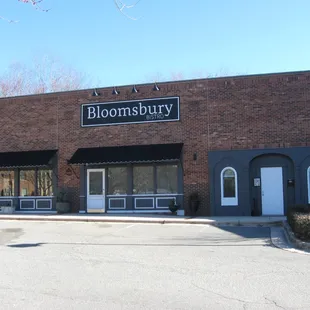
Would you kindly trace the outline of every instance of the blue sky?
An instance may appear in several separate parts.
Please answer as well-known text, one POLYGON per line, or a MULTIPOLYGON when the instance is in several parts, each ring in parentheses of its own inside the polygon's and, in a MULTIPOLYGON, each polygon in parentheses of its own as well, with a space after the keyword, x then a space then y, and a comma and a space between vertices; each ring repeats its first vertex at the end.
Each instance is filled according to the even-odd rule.
MULTIPOLYGON (((152 82, 156 79, 170 80, 175 75, 182 75, 185 79, 210 75, 231 75, 306 70, 310 69, 310 59, 309 55, 310 45, 309 35, 310 25, 310 0, 304 0, 167 0, 141 0, 136 7, 126 12, 132 16, 141 18, 135 21, 128 19, 118 12, 112 0, 44 0, 41 6, 52 9, 47 13, 35 10, 29 5, 23 4, 15 0, 2 0, 0 6, 0 15, 20 21, 16 23, 9 23, 0 20, 1 47, 0 74, 13 62, 30 63, 33 58, 48 55, 56 58, 82 72, 91 78, 95 86, 108 86, 152 82)), ((132 0, 124 0, 129 5, 132 0)))

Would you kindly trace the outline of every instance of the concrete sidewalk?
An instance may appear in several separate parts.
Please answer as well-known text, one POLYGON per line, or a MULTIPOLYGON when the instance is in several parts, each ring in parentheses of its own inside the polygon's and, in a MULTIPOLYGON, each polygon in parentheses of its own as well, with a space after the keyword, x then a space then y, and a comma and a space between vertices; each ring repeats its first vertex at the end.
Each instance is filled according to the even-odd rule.
POLYGON ((194 217, 186 217, 167 215, 145 215, 147 214, 139 215, 136 214, 132 215, 116 215, 104 214, 100 215, 80 214, 66 214, 62 215, 52 214, 0 214, 0 220, 36 221, 63 221, 86 222, 98 222, 131 223, 143 223, 166 224, 201 224, 218 226, 220 225, 249 226, 279 226, 286 220, 286 216, 277 216, 271 217, 267 216, 257 217, 194 217))

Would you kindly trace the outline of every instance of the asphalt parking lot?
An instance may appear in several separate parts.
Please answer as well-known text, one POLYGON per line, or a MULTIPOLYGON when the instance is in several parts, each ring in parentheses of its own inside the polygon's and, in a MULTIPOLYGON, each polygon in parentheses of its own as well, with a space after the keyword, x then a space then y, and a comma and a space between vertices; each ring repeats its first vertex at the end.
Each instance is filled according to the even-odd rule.
POLYGON ((97 223, 0 221, 0 232, 1 279, 0 288, 1 309, 174 309, 310 309, 310 256, 281 250, 273 246, 270 241, 270 229, 266 227, 218 227, 203 225, 118 224, 97 223))

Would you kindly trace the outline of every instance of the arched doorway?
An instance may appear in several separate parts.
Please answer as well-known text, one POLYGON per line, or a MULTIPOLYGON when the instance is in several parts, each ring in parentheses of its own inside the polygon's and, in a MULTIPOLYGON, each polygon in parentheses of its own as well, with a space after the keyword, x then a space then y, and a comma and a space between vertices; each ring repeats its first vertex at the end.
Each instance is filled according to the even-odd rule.
POLYGON ((254 158, 250 163, 250 169, 251 199, 251 205, 252 215, 260 216, 261 215, 285 215, 289 206, 295 202, 294 176, 294 165, 291 159, 287 156, 280 154, 264 154, 254 158))

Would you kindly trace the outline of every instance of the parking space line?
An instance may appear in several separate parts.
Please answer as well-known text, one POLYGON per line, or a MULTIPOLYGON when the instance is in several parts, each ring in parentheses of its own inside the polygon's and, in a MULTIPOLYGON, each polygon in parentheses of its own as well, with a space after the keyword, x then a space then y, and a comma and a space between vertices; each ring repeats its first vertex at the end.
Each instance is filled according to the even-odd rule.
POLYGON ((112 233, 112 234, 117 233, 124 230, 128 229, 137 225, 136 223, 134 224, 132 224, 125 227, 119 229, 113 232, 112 233))

